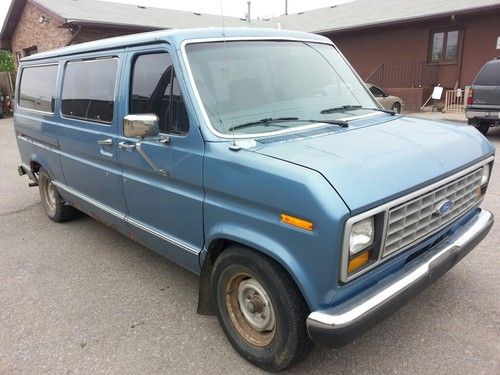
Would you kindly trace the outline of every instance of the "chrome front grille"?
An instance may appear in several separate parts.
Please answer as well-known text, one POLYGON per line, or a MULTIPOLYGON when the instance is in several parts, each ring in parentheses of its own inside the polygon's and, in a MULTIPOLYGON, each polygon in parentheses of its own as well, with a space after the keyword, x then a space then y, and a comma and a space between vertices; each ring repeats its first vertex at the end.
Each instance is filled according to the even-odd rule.
POLYGON ((384 247, 382 250, 382 258, 407 247, 416 241, 425 237, 450 222, 479 201, 480 197, 478 193, 481 183, 482 167, 472 172, 420 196, 390 209, 388 215, 387 230, 385 236, 384 247), (452 208, 447 212, 443 214, 438 213, 438 208, 445 200, 450 200, 453 204, 452 208))

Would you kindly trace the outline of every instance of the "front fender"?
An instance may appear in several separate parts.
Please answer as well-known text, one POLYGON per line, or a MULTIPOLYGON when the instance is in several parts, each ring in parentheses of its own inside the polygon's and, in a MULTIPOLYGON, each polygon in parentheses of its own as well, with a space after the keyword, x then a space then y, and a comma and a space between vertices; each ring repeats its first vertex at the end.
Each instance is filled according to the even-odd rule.
MULTIPOLYGON (((302 293, 309 306, 314 305, 314 301, 309 300, 311 295, 310 291, 314 290, 314 284, 302 265, 298 259, 287 249, 285 245, 268 236, 248 228, 243 228, 228 222, 224 223, 220 223, 212 228, 207 235, 207 245, 222 239, 231 242, 237 243, 261 252, 278 262, 290 275, 302 293)), ((208 258, 202 260, 205 264, 208 260, 208 258)), ((210 245, 206 248, 212 247, 210 245)))

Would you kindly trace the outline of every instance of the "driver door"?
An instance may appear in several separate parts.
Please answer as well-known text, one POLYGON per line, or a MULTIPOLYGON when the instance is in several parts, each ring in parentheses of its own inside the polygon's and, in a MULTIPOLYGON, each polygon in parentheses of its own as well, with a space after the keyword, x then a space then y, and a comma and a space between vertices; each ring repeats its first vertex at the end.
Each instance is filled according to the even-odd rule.
POLYGON ((166 45, 154 49, 150 46, 130 49, 127 56, 129 69, 122 91, 127 93, 126 108, 122 115, 153 113, 159 117, 160 137, 148 138, 143 140, 125 137, 123 131, 123 122, 118 135, 119 143, 118 157, 123 168, 122 178, 127 208, 127 219, 131 236, 152 249, 194 271, 199 271, 198 255, 203 246, 202 206, 203 202, 202 173, 202 162, 204 147, 203 139, 196 126, 191 126, 181 87, 176 76, 170 47, 166 45))

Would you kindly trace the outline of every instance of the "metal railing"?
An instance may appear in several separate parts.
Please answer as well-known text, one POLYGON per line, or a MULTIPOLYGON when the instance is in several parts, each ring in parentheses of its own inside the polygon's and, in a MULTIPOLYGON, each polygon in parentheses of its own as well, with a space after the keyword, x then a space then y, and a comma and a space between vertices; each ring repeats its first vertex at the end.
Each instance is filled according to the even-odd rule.
POLYGON ((442 112, 463 112, 465 108, 465 102, 464 98, 467 97, 467 90, 460 89, 454 90, 447 90, 445 94, 445 105, 442 112))
MULTIPOLYGON (((412 61, 412 62, 380 64, 363 80, 381 87, 400 88, 423 87, 431 87, 437 84, 438 65, 429 64, 425 61, 412 61)), ((367 71, 361 67, 357 67, 359 71, 367 71)))

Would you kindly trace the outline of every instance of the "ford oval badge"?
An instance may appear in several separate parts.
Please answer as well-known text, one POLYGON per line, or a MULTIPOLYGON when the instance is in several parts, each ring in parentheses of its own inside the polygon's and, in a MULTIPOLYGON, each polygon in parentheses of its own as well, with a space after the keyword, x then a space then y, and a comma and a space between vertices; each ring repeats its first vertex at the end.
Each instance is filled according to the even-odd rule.
POLYGON ((445 200, 444 200, 437 205, 435 212, 439 214, 440 215, 444 215, 450 211, 451 211, 454 206, 454 204, 451 200, 447 199, 445 200))

